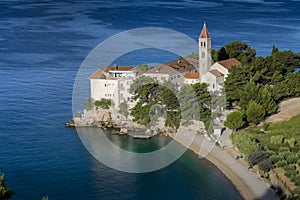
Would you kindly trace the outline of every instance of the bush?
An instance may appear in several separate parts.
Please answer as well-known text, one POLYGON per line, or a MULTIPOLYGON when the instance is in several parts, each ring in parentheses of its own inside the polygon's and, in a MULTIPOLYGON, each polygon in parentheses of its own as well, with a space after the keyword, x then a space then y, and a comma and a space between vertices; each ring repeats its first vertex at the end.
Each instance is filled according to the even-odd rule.
POLYGON ((109 108, 112 104, 112 100, 110 99, 106 99, 102 98, 101 100, 97 101, 95 101, 95 106, 100 107, 103 109, 109 109, 109 108))
POLYGON ((276 165, 278 167, 284 167, 288 165, 288 164, 286 160, 281 160, 277 162, 276 165))
POLYGON ((288 159, 286 159, 289 164, 293 164, 297 163, 298 159, 299 158, 295 155, 291 155, 286 158, 288 159))
POLYGON ((87 110, 91 110, 94 104, 94 99, 90 97, 89 99, 88 97, 88 99, 84 101, 84 104, 87 110))
POLYGON ((8 183, 7 182, 4 178, 4 174, 0 172, 0 199, 2 200, 6 200, 11 199, 14 194, 14 192, 11 188, 7 188, 8 183))
POLYGON ((285 172, 285 176, 291 179, 293 177, 297 176, 297 175, 296 171, 289 170, 285 172))
POLYGON ((282 152, 288 152, 286 151, 290 152, 290 149, 287 147, 280 147, 279 150, 280 154, 282 152))
POLYGON ((290 170, 291 171, 295 171, 295 166, 293 165, 288 165, 283 168, 288 171, 290 170))
POLYGON ((297 164, 300 168, 300 159, 297 160, 297 164))
POLYGON ((285 152, 280 152, 280 156, 281 155, 286 159, 293 154, 289 151, 283 151, 285 152))
POLYGON ((290 139, 284 139, 284 143, 290 144, 289 145, 290 147, 294 147, 296 142, 297 141, 293 138, 288 138, 290 139))
POLYGON ((275 144, 282 144, 284 138, 283 135, 274 135, 276 136, 271 136, 270 141, 270 143, 275 144))
POLYGON ((269 172, 271 168, 272 170, 273 166, 270 160, 266 159, 268 160, 264 160, 258 164, 259 169, 265 172, 269 172))
POLYGON ((294 182, 296 186, 300 186, 300 175, 299 174, 297 175, 296 176, 293 181, 294 182))
POLYGON ((255 165, 262 162, 263 161, 267 160, 269 158, 270 154, 268 152, 262 151, 257 151, 252 153, 248 156, 248 160, 250 164, 255 165))
POLYGON ((284 160, 284 157, 281 155, 271 155, 269 158, 269 160, 273 163, 277 163, 279 161, 284 160))
POLYGON ((298 195, 300 195, 300 186, 298 186, 294 189, 294 193, 298 195))

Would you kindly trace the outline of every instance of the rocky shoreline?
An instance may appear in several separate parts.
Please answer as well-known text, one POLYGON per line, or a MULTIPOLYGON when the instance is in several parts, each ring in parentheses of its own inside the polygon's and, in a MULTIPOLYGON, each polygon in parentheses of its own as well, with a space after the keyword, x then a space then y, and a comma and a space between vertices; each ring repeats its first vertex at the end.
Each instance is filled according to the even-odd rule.
POLYGON ((97 127, 105 129, 112 128, 118 130, 112 133, 115 134, 124 135, 128 134, 134 137, 141 136, 146 136, 151 137, 160 134, 168 136, 170 134, 176 133, 176 130, 174 128, 166 127, 164 125, 164 118, 159 118, 156 123, 151 125, 145 126, 132 121, 131 119, 127 119, 123 118, 118 120, 114 119, 113 114, 115 110, 111 109, 92 108, 94 109, 87 110, 85 109, 82 114, 75 115, 70 121, 66 122, 66 127, 97 127))

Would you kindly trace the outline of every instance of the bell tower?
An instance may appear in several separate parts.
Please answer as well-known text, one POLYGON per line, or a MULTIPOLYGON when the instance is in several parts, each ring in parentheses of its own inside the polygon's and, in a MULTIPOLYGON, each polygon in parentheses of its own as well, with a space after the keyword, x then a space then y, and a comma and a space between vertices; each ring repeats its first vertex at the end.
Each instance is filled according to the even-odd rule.
POLYGON ((200 77, 209 71, 210 68, 212 63, 211 50, 211 38, 207 29, 205 21, 201 32, 201 33, 199 37, 199 69, 200 77))

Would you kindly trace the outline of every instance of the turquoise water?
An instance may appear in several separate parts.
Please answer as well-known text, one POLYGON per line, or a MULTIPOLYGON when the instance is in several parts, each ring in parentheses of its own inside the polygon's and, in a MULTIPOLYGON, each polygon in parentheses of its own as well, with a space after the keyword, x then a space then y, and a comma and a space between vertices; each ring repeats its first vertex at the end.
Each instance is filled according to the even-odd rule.
MULTIPOLYGON (((63 1, 37 0, 15 1, 0 1, 0 72, 1 78, 0 93, 0 171, 5 172, 9 184, 16 192, 14 199, 28 200, 39 199, 44 195, 48 195, 50 199, 197 199, 242 199, 231 183, 212 164, 188 151, 176 162, 164 169, 154 172, 142 174, 129 174, 110 169, 96 160, 86 151, 74 129, 65 127, 64 123, 72 117, 72 92, 75 76, 83 60, 94 47, 107 38, 119 32, 133 28, 155 26, 173 29, 185 33, 196 40, 205 19, 213 39, 213 48, 217 48, 233 40, 243 40, 256 49, 259 55, 270 54, 273 43, 280 49, 293 49, 296 53, 300 51, 299 1, 280 1, 272 2, 261 0, 250 0, 245 3, 236 0, 216 1, 147 1, 143 0, 127 1, 63 1)), ((165 62, 178 58, 171 54, 151 50, 125 55, 114 62, 119 65, 135 65, 148 62, 165 62)), ((111 140, 131 148, 135 151, 143 151, 168 142, 166 138, 159 137, 144 141, 133 141, 127 137, 111 136, 111 140)))

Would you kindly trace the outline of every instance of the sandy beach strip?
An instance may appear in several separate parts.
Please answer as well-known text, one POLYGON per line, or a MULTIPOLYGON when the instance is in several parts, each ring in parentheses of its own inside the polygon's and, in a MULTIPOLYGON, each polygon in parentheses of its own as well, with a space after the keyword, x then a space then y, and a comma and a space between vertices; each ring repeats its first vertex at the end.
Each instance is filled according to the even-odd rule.
POLYGON ((244 199, 249 200, 259 199, 268 200, 274 200, 278 199, 274 191, 270 189, 270 185, 258 179, 258 175, 252 172, 245 167, 225 151, 218 147, 214 145, 213 141, 209 141, 202 135, 197 134, 193 141, 194 135, 190 135, 185 133, 178 133, 177 137, 171 137, 181 144, 185 146, 197 154, 200 158, 204 158, 214 164, 217 168, 221 170, 224 175, 230 180, 244 199), (193 140, 192 144, 188 146, 191 142, 189 142, 193 140))

